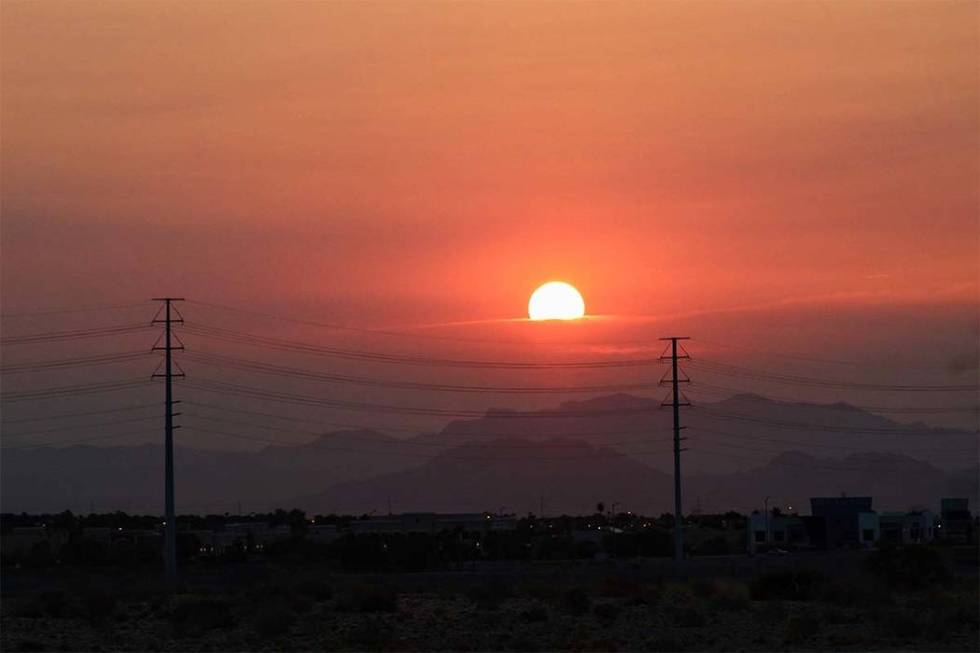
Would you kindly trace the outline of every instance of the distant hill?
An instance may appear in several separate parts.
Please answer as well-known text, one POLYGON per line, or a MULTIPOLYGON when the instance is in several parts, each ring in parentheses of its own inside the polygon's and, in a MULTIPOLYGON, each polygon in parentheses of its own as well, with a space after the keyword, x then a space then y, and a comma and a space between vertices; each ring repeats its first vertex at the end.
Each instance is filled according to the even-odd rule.
MULTIPOLYGON (((497 510, 499 505, 519 514, 538 513, 543 502, 545 515, 590 513, 598 501, 636 512, 658 514, 673 510, 673 477, 657 471, 611 449, 598 448, 582 441, 540 441, 503 440, 490 445, 466 444, 456 447, 413 469, 364 480, 338 484, 325 491, 288 502, 319 512, 385 512, 389 498, 394 512, 497 510)), ((840 458, 818 458, 801 452, 787 452, 748 471, 718 475, 684 475, 684 511, 724 512, 732 509, 745 512, 763 508, 767 496, 770 506, 791 506, 808 513, 810 496, 872 495, 876 510, 902 510, 920 505, 937 511, 941 496, 968 496, 976 506, 978 470, 951 475, 923 462, 902 455, 870 453, 853 454, 840 458), (967 482, 972 476, 972 490, 967 482)))
MULTIPOLYGON (((270 446, 256 452, 202 450, 184 447, 175 447, 176 500, 180 510, 215 513, 263 510, 280 506, 283 499, 316 491, 339 482, 378 475, 419 464, 419 450, 389 436, 373 431, 341 431, 327 434, 308 444, 288 446, 270 446)), ((0 508, 5 511, 62 511, 116 510, 160 512, 163 500, 163 445, 45 448, 4 450, 0 463, 0 508)))
POLYGON ((480 511, 539 512, 542 500, 548 513, 561 512, 583 514, 593 512, 598 501, 626 501, 637 510, 661 510, 671 499, 672 478, 611 449, 596 447, 580 440, 554 439, 539 442, 517 439, 501 439, 489 444, 467 443, 444 452, 415 468, 370 479, 339 484, 315 495, 298 498, 293 502, 319 512, 385 512, 390 499, 392 510, 400 512, 425 511, 480 511))
MULTIPOLYGON (((533 414, 491 409, 482 418, 449 422, 441 431, 403 439, 364 429, 329 433, 308 444, 271 446, 255 452, 224 452, 177 448, 177 502, 181 510, 223 512, 262 510, 300 500, 332 509, 386 510, 389 496, 395 509, 495 509, 503 505, 536 511, 543 493, 547 510, 587 511, 598 501, 617 502, 636 510, 669 510, 672 500, 662 492, 661 481, 672 474, 671 414, 657 399, 618 394, 562 404, 533 414)), ((870 493, 899 508, 907 501, 928 502, 946 494, 976 496, 978 442, 976 433, 903 424, 843 403, 827 405, 779 402, 754 395, 738 395, 719 402, 698 404, 684 411, 685 508, 738 509, 754 506, 767 496, 799 500, 811 494, 870 493)), ((0 458, 0 508, 6 511, 104 510, 159 511, 162 500, 163 451, 159 444, 123 447, 74 446, 65 448, 7 449, 0 458)))

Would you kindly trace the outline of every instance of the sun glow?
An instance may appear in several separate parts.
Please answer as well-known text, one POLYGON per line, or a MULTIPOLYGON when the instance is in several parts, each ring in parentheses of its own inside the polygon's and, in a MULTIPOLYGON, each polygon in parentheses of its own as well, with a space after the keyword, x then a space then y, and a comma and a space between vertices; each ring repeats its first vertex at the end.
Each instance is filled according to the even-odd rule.
POLYGON ((529 301, 528 312, 531 320, 571 320, 581 318, 585 315, 585 308, 584 301, 580 293, 570 284, 564 282, 552 281, 544 284, 534 291, 529 301))

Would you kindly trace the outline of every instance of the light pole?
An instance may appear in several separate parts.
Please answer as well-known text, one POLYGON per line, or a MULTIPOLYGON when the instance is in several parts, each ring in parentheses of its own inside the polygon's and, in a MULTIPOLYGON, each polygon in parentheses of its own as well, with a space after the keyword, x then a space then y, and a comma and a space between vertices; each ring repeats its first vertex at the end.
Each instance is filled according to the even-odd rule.
POLYGON ((764 500, 765 529, 766 534, 765 537, 765 542, 767 546, 770 542, 770 534, 769 517, 768 504, 770 497, 766 496, 764 500))

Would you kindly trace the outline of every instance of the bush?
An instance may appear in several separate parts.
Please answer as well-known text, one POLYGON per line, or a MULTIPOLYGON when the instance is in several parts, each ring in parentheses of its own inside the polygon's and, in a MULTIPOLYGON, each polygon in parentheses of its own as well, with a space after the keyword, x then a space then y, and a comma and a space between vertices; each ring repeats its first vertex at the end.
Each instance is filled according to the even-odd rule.
POLYGON ((370 618, 356 624, 350 632, 349 641, 357 647, 367 650, 382 650, 391 639, 393 635, 393 630, 389 625, 376 618, 370 618))
POLYGON ((924 546, 909 546, 900 548, 887 547, 872 552, 868 557, 866 562, 868 570, 878 579, 889 586, 911 589, 917 589, 937 584, 948 579, 950 572, 938 550, 924 546))
POLYGON ((101 623, 107 621, 115 613, 117 602, 117 597, 107 592, 99 590, 93 590, 86 593, 82 600, 82 606, 86 617, 92 622, 101 623))
POLYGON ((311 598, 317 601, 326 601, 333 597, 333 590, 331 586, 324 581, 315 579, 308 579, 298 583, 295 590, 300 594, 311 598))
POLYGON ((895 637, 905 642, 917 639, 923 635, 924 630, 922 622, 917 612, 901 609, 903 610, 891 610, 881 613, 878 620, 884 635, 895 637))
POLYGON ((647 640, 645 650, 653 652, 662 652, 667 653, 680 652, 686 650, 684 642, 676 637, 673 633, 662 633, 647 640))
POLYGON ((520 619, 526 623, 536 623, 548 621, 549 616, 547 608, 542 604, 536 603, 521 611, 519 614, 520 619))
POLYGON ((355 585, 346 593, 338 598, 335 608, 342 611, 371 613, 382 612, 395 612, 397 608, 397 593, 387 588, 376 586, 355 585))
POLYGON ((706 618, 702 611, 696 607, 692 606, 681 607, 674 611, 674 624, 679 627, 689 628, 698 627, 703 627, 706 623, 706 618))
POLYGON ((819 619, 813 614, 806 613, 804 614, 793 614, 788 617, 785 624, 785 637, 788 642, 801 642, 806 641, 815 637, 819 634, 821 625, 819 619))
POLYGON ((487 583, 474 586, 468 589, 466 593, 467 597, 479 608, 493 610, 497 608, 505 601, 513 596, 513 591, 510 585, 500 581, 491 581, 487 583))
POLYGON ((252 616, 251 623, 254 632, 264 639, 280 636, 288 633, 292 626, 295 618, 293 613, 286 604, 278 601, 259 608, 252 616))
POLYGON ((195 635, 207 630, 232 627, 235 623, 234 615, 228 603, 217 599, 198 599, 180 600, 174 607, 169 616, 170 623, 178 634, 184 634, 195 635))
POLYGON ((693 556, 712 556, 729 555, 733 553, 732 548, 728 540, 722 536, 714 536, 697 543, 692 547, 691 552, 693 556))
POLYGON ((609 602, 596 604, 593 609, 593 612, 600 623, 605 626, 609 626, 617 619, 621 612, 621 607, 615 603, 609 602))
POLYGON ((42 613, 53 618, 61 618, 69 616, 70 608, 68 599, 64 593, 60 591, 50 591, 41 593, 38 598, 38 604, 42 613))
POLYGON ((710 597, 712 607, 718 610, 726 610, 731 611, 744 610, 748 608, 750 603, 750 593, 748 587, 741 582, 717 580, 713 582, 710 597))
POLYGON ((590 610, 592 602, 590 595, 586 590, 580 587, 574 587, 566 591, 563 597, 562 604, 564 608, 569 614, 577 616, 585 614, 590 610))
POLYGON ((764 601, 773 600, 809 601, 815 597, 819 588, 824 584, 825 578, 822 573, 812 570, 796 570, 761 573, 750 582, 750 593, 751 599, 764 601))

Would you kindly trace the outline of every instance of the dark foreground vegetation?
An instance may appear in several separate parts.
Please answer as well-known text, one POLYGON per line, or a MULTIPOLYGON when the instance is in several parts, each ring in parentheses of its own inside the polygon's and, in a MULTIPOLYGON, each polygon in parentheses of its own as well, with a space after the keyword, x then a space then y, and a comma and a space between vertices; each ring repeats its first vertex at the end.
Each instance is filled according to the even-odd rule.
POLYGON ((458 570, 383 573, 346 571, 324 562, 283 558, 186 566, 178 590, 167 592, 155 570, 99 566, 7 567, 4 571, 0 644, 5 651, 56 650, 638 650, 978 650, 978 601, 975 551, 962 551, 958 565, 951 547, 913 547, 872 551, 690 560, 682 574, 676 575, 669 560, 647 558, 564 561, 480 561, 458 570))

